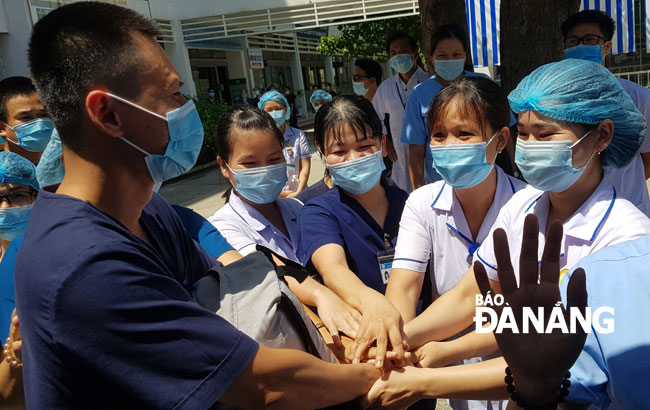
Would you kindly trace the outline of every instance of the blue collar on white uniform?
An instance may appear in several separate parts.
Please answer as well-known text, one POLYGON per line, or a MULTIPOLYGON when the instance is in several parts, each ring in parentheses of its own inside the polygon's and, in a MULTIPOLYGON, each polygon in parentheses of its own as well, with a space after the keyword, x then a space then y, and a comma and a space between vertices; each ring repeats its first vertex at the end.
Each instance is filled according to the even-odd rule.
MULTIPOLYGON (((242 221, 255 230, 259 232, 271 227, 271 223, 258 211, 250 205, 246 203, 233 192, 230 195, 228 204, 231 208, 239 217, 242 221)), ((279 199, 274 202, 278 207, 282 215, 283 219, 287 220, 287 219, 295 223, 297 220, 298 216, 294 211, 292 207, 288 206, 283 199, 279 199)))

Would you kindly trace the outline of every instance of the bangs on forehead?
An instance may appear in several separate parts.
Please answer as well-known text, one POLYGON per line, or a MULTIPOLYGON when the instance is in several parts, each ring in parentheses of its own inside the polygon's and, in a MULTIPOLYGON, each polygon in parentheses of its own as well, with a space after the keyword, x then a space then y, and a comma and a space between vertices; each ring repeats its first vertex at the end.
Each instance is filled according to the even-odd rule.
POLYGON ((363 123, 361 120, 347 122, 343 121, 333 123, 326 127, 324 131, 326 146, 330 146, 334 144, 342 144, 345 136, 346 129, 350 129, 355 137, 355 141, 366 139, 379 139, 380 135, 375 135, 372 131, 372 127, 368 124, 363 123))
POLYGON ((430 120, 430 134, 432 135, 434 130, 438 128, 442 122, 444 122, 452 108, 456 110, 458 116, 465 120, 469 120, 478 126, 483 135, 488 125, 487 115, 484 110, 476 101, 472 101, 468 98, 464 98, 462 94, 457 94, 445 101, 441 102, 436 101, 432 106, 432 111, 429 116, 430 120))

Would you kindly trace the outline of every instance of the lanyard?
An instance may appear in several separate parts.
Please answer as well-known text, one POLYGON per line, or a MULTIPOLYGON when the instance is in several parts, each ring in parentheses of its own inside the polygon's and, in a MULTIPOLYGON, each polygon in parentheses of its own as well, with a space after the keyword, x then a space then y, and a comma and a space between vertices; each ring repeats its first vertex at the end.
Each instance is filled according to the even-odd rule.
POLYGON ((480 246, 481 244, 473 241, 454 227, 448 223, 446 223, 447 227, 457 234, 469 244, 468 250, 469 254, 468 253, 468 258, 473 257, 473 255, 480 246))
POLYGON ((390 241, 391 241, 391 237, 388 233, 384 233, 383 238, 386 248, 387 251, 393 251, 393 247, 390 241))
MULTIPOLYGON (((397 82, 396 81, 395 85, 397 89, 397 93, 401 103, 404 109, 405 109, 406 106, 405 102, 404 102, 400 92, 400 88, 397 82)), ((398 82, 400 81, 398 78, 398 82)))

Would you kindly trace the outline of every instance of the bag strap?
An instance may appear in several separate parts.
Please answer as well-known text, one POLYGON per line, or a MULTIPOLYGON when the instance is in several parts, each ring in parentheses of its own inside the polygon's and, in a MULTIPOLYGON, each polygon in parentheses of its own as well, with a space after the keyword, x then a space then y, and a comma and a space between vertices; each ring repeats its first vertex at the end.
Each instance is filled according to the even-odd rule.
POLYGON ((292 277, 301 283, 309 276, 310 276, 303 266, 293 261, 281 256, 269 249, 258 244, 255 249, 265 255, 274 266, 278 278, 282 279, 286 276, 292 277), (283 266, 278 266, 273 259, 273 255, 285 265, 283 266))

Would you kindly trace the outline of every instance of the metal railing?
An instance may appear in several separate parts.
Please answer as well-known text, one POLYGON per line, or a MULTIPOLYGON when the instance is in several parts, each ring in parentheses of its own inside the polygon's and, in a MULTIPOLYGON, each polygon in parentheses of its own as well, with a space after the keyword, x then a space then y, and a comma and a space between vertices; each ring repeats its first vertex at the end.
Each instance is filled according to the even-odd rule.
POLYGON ((634 82, 645 87, 646 85, 650 84, 650 70, 645 70, 643 71, 638 71, 620 72, 614 73, 615 76, 629 80, 634 82))

